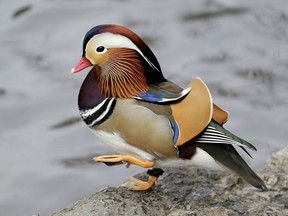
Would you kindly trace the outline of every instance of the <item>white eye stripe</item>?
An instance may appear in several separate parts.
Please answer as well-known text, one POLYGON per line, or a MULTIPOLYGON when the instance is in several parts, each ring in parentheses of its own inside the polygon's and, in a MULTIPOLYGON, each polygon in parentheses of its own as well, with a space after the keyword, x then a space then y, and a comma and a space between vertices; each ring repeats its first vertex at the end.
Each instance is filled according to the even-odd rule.
POLYGON ((139 49, 131 40, 126 37, 122 35, 109 33, 110 32, 106 32, 104 33, 103 33, 96 35, 90 39, 86 46, 86 48, 90 46, 90 43, 93 43, 93 46, 97 47, 102 46, 106 47, 107 49, 110 48, 128 48, 133 49, 137 51, 143 56, 144 56, 142 52, 139 49))
POLYGON ((160 70, 145 56, 144 55, 138 47, 128 38, 122 35, 118 34, 114 34, 109 32, 104 32, 106 33, 103 33, 96 35, 89 40, 86 46, 86 50, 85 50, 87 53, 87 49, 91 46, 93 47, 97 47, 96 49, 101 46, 103 46, 107 49, 106 50, 110 48, 127 48, 135 50, 146 60, 149 65, 155 69, 160 72, 160 70))

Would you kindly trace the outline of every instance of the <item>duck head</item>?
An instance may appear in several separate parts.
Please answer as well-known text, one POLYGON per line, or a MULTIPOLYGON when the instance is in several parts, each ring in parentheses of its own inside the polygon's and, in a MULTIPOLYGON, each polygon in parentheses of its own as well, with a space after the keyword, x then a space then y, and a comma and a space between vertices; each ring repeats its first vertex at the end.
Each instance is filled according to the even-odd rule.
POLYGON ((108 24, 94 27, 87 32, 83 40, 83 52, 82 57, 79 62, 71 71, 72 74, 79 72, 88 67, 92 66, 96 76, 100 92, 107 97, 124 98, 129 98, 137 96, 140 92, 147 91, 149 87, 149 84, 156 84, 165 81, 165 79, 162 74, 160 66, 154 54, 144 41, 136 34, 127 28, 123 26, 108 24))

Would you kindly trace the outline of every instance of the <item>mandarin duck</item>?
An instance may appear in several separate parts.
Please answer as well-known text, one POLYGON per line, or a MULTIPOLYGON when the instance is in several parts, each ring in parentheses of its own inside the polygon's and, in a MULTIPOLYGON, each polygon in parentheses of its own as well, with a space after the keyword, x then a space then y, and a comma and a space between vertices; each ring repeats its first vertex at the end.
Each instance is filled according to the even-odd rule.
POLYGON ((78 98, 78 104, 81 117, 90 129, 105 143, 116 150, 119 154, 99 156, 92 159, 112 165, 120 163, 134 164, 146 168, 153 168, 146 171, 149 176, 147 182, 132 177, 122 185, 133 190, 146 190, 158 184, 158 177, 163 174, 162 167, 197 166, 214 169, 229 170, 237 174, 255 187, 263 190, 267 189, 264 182, 248 165, 239 154, 233 146, 239 146, 250 156, 246 149, 257 150, 254 146, 223 128, 223 124, 228 121, 228 112, 212 102, 211 95, 206 85, 199 77, 195 77, 187 88, 183 89, 165 78, 156 57, 144 41, 136 34, 126 27, 110 24, 95 26, 87 32, 83 40, 83 54, 78 64, 71 71, 72 75, 88 67, 92 67, 81 87, 78 98))

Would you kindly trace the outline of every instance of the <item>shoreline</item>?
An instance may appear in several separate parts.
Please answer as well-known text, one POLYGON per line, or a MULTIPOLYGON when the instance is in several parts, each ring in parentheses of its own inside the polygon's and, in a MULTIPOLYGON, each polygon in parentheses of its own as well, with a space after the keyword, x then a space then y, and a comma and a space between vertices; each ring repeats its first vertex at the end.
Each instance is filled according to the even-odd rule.
MULTIPOLYGON (((108 187, 103 189, 89 197, 80 200, 70 206, 52 214, 53 216, 114 215, 125 215, 129 216, 142 215, 167 215, 171 216, 190 215, 212 215, 216 216, 225 215, 288 215, 288 144, 284 149, 272 155, 262 170, 257 172, 267 185, 269 191, 262 191, 251 186, 236 175, 202 169, 192 168, 183 168, 179 169, 173 168, 166 169, 162 179, 160 177, 159 186, 147 191, 130 191, 126 188, 116 187, 108 187)), ((147 178, 146 172, 135 175, 139 178, 147 178)))

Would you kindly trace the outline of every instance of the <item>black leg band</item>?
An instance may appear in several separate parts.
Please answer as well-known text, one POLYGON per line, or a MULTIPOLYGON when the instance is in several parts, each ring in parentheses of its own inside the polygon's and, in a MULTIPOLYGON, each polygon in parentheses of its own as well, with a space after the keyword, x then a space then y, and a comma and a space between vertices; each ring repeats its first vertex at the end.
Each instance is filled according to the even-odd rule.
POLYGON ((151 176, 153 176, 157 178, 162 175, 163 175, 164 171, 162 169, 158 168, 155 168, 147 170, 147 174, 151 176))

